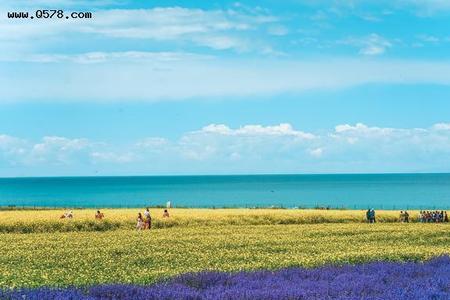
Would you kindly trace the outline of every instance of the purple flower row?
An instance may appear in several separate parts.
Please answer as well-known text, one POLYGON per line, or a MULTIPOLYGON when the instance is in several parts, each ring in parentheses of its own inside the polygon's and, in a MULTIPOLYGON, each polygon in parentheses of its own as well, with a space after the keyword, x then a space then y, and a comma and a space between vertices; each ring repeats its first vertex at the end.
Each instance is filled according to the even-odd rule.
POLYGON ((48 288, 28 289, 0 292, 0 299, 33 299, 56 299, 60 300, 91 299, 228 299, 405 299, 450 299, 450 256, 444 256, 422 263, 412 263, 376 262, 358 265, 336 266, 328 266, 312 269, 292 268, 275 271, 264 271, 233 273, 207 272, 181 275, 165 282, 147 286, 125 285, 102 285, 90 287, 85 289, 79 288, 54 289, 48 288))

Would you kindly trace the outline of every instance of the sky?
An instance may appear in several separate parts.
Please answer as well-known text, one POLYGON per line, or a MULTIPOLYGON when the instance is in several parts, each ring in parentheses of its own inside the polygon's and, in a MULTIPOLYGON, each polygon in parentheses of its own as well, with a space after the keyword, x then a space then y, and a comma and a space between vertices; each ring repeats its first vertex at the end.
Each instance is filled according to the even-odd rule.
POLYGON ((199 1, 53 0, 17 1, 8 0, 0 2, 0 177, 224 174, 450 172, 450 2, 442 0, 397 0, 323 1, 319 0, 199 1), (36 10, 64 10, 64 18, 38 19, 36 10), (28 12, 34 19, 10 19, 7 12, 28 12), (65 18, 73 12, 92 12, 92 18, 65 18))

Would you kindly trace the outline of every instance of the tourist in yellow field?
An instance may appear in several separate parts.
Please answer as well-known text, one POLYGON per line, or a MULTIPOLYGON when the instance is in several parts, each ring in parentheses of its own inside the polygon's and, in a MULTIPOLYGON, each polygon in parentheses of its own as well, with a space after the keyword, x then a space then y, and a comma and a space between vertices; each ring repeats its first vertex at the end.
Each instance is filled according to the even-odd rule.
POLYGON ((406 211, 404 211, 404 222, 409 223, 409 213, 406 211))
POLYGON ((102 220, 104 218, 104 214, 102 213, 98 210, 96 214, 95 215, 95 219, 100 220, 102 220))
POLYGON ((375 211, 373 208, 368 211, 369 223, 376 223, 375 211))
POLYGON ((165 209, 163 213, 163 218, 169 218, 169 213, 167 209, 165 209))
POLYGON ((144 229, 151 229, 151 216, 149 211, 149 207, 148 209, 147 207, 144 213, 144 220, 145 222, 144 229))
POLYGON ((141 230, 144 229, 144 221, 141 213, 138 213, 137 222, 136 228, 137 230, 141 230))
POLYGON ((407 223, 409 223, 409 213, 406 211, 401 211, 400 214, 400 222, 407 223))
POLYGON ((65 218, 69 219, 72 219, 73 217, 73 212, 71 211, 69 211, 65 213, 59 218, 62 219, 67 219, 65 218))

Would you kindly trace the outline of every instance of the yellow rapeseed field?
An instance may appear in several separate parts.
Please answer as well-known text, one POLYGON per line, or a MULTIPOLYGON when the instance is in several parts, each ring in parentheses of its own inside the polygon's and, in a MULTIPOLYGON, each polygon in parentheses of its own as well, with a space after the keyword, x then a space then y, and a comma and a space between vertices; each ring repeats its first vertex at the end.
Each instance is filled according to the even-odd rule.
MULTIPOLYGON (((375 260, 421 260, 444 254, 450 254, 450 224, 398 223, 398 212, 384 211, 377 213, 379 223, 369 224, 364 222, 365 211, 280 210, 262 209, 172 209, 170 219, 162 219, 162 209, 150 209, 156 226, 152 230, 140 231, 133 230, 138 209, 104 209, 105 220, 94 221, 95 210, 74 210, 74 220, 59 220, 60 215, 65 211, 54 210, 34 211, 0 211, 0 273, 0 288, 51 286, 88 285, 104 283, 150 283, 182 273, 206 270, 233 271, 261 269, 275 269, 293 266, 309 267, 328 264, 356 263, 375 260)), ((415 217, 416 212, 411 212, 411 216, 415 217)))
MULTIPOLYGON (((200 226, 223 225, 259 225, 282 224, 305 224, 328 223, 360 223, 365 222, 365 211, 359 210, 307 210, 285 209, 170 209, 170 218, 166 219, 162 218, 163 209, 151 208, 154 228, 164 228, 176 226, 200 226)), ((107 209, 101 210, 105 215, 105 219, 101 222, 94 221, 94 217, 96 210, 90 209, 73 210, 74 216, 72 220, 63 220, 59 218, 65 210, 34 210, 0 211, 0 232, 9 232, 28 233, 32 232, 103 231, 115 229, 133 229, 138 211, 143 212, 143 209, 107 209)), ((398 222, 399 211, 378 211, 377 216, 377 222, 398 222)), ((418 211, 410 211, 412 221, 417 217, 418 211)))

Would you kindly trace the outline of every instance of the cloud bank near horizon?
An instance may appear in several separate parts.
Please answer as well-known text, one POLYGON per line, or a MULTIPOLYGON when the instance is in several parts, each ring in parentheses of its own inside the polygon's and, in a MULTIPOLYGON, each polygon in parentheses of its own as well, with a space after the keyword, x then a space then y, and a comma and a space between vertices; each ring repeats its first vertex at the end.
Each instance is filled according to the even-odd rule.
POLYGON ((74 138, 47 136, 36 142, 6 135, 0 135, 0 163, 2 171, 0 176, 65 175, 83 175, 147 174, 171 174, 276 173, 336 173, 408 172, 449 171, 445 166, 450 165, 450 123, 439 123, 427 128, 384 128, 358 123, 354 125, 344 124, 338 125, 331 131, 323 131, 316 133, 305 132, 294 128, 288 123, 270 126, 248 125, 233 129, 224 124, 210 124, 198 130, 184 133, 179 139, 171 140, 161 137, 147 137, 122 146, 80 138, 74 138), (44 163, 48 168, 48 172, 44 174, 36 172, 44 163))

